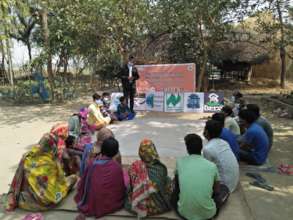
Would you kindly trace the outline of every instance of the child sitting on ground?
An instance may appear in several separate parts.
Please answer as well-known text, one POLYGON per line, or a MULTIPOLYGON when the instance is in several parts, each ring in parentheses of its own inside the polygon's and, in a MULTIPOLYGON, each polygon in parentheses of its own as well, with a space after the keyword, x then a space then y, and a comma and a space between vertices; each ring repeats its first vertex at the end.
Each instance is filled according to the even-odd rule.
POLYGON ((120 103, 117 108, 116 116, 119 121, 127 120, 131 120, 135 117, 135 113, 132 113, 130 110, 130 109, 127 104, 126 99, 123 95, 121 98, 120 96, 120 103))

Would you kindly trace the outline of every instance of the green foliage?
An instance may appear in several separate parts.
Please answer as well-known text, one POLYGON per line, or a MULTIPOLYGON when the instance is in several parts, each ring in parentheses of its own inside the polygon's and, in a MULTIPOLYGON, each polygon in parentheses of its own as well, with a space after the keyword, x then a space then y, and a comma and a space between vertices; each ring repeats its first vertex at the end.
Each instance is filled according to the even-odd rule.
MULTIPOLYGON (((244 1, 236 0, 122 0, 19 0, 1 0, 0 5, 1 12, 0 31, 0 40, 10 35, 26 44, 32 43, 32 47, 40 49, 41 54, 33 58, 28 67, 41 67, 47 63, 48 54, 52 54, 52 57, 58 60, 55 70, 57 75, 62 72, 66 72, 68 64, 78 63, 76 75, 80 74, 83 69, 90 69, 92 73, 99 74, 100 78, 108 80, 113 79, 119 70, 119 66, 126 60, 129 54, 133 54, 146 62, 150 60, 176 63, 183 62, 195 62, 201 65, 202 73, 208 60, 208 52, 218 41, 227 40, 227 35, 230 35, 234 28, 234 24, 248 16, 262 16, 259 12, 265 10, 272 11, 273 15, 277 16, 275 5, 279 2, 282 9, 288 17, 293 14, 292 10, 287 3, 289 0, 250 0, 244 1), (49 40, 49 45, 45 45, 41 19, 42 12, 46 12, 48 16, 49 40), (160 43, 159 39, 165 39, 164 47, 160 48, 163 52, 159 53, 154 50, 149 52, 150 45, 160 43), (156 56, 160 54, 163 58, 156 56)), ((277 46, 281 44, 286 46, 292 44, 292 23, 284 18, 285 36, 282 42, 276 40, 280 29, 280 23, 276 22, 264 24, 260 18, 256 33, 267 33, 268 41, 274 42, 277 46)))

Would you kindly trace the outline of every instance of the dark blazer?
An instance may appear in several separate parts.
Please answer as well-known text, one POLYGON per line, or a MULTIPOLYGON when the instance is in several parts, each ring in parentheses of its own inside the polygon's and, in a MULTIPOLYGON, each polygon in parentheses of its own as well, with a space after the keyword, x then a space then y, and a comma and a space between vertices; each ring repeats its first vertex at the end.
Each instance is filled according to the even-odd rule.
POLYGON ((132 70, 133 81, 132 79, 131 81, 128 79, 129 75, 129 69, 127 64, 125 64, 121 69, 118 76, 121 80, 122 84, 124 90, 128 90, 128 91, 132 90, 136 88, 136 84, 135 81, 139 79, 139 75, 136 67, 134 66, 132 70))

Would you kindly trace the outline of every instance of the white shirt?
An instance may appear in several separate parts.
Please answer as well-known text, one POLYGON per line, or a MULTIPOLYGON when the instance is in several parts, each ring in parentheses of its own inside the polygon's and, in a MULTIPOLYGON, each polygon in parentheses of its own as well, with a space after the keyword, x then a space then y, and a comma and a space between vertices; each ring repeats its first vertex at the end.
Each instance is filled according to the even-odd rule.
POLYGON ((128 63, 129 73, 129 77, 130 77, 134 76, 132 74, 133 65, 129 64, 128 63))
POLYGON ((229 188, 230 192, 232 192, 236 189, 239 179, 239 166, 238 162, 231 149, 228 143, 225 141, 219 138, 215 138, 211 140, 203 147, 203 156, 208 160, 215 163, 219 171, 220 179, 222 183, 223 183, 229 188))
POLYGON ((225 119, 225 128, 229 129, 231 132, 238 136, 239 134, 240 136, 240 128, 236 120, 233 118, 229 116, 228 115, 225 119))

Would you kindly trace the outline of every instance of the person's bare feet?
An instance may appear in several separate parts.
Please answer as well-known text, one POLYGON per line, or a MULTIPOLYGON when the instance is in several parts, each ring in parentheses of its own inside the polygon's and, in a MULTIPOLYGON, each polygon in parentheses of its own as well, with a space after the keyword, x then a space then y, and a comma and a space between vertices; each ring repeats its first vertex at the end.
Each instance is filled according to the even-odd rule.
POLYGON ((86 216, 85 215, 81 213, 82 214, 80 214, 74 219, 77 220, 86 220, 86 216))

